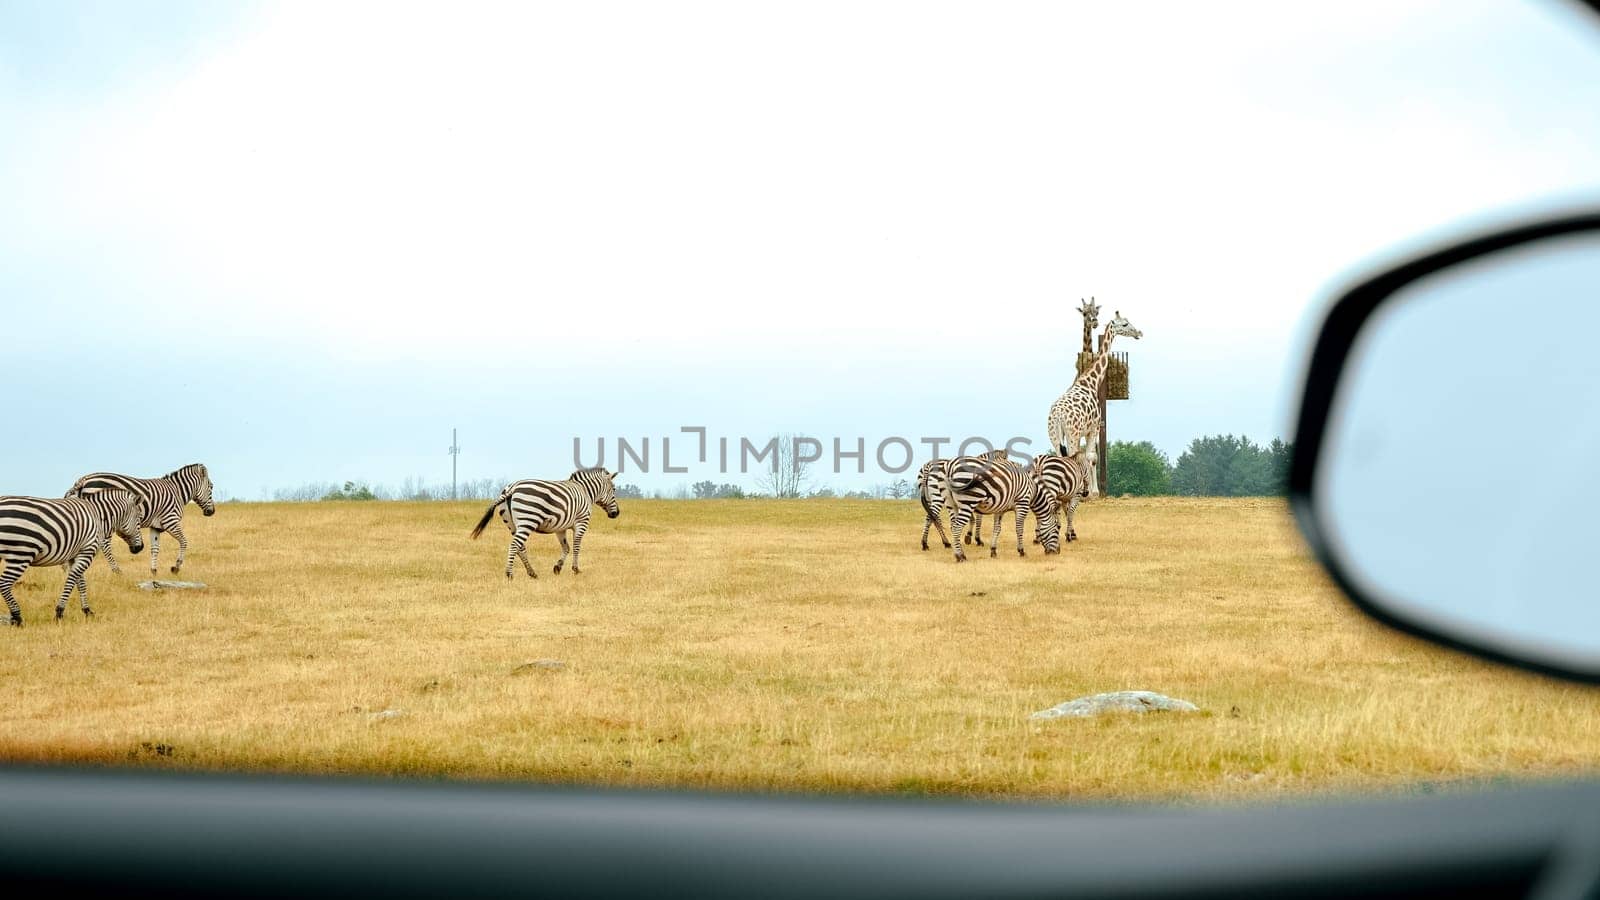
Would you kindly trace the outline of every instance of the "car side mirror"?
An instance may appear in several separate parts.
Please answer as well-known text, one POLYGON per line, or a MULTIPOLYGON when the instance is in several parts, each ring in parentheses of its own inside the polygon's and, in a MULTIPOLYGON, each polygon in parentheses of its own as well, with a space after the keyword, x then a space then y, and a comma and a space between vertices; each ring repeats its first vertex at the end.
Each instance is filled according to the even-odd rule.
POLYGON ((1405 631, 1489 658, 1584 681, 1600 682, 1600 361, 1600 211, 1505 230, 1423 256, 1359 284, 1332 304, 1313 348, 1297 427, 1289 490, 1297 522, 1324 566, 1361 609, 1405 631))

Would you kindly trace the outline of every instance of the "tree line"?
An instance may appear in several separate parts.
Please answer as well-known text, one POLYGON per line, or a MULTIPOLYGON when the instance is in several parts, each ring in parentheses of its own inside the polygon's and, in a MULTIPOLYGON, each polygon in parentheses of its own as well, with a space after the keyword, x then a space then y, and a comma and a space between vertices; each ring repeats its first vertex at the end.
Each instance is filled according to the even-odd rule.
MULTIPOLYGON (((1149 441, 1110 443, 1107 452, 1107 493, 1113 496, 1265 496, 1285 494, 1292 446, 1278 438, 1263 446, 1231 434, 1196 438, 1174 463, 1149 441)), ((739 484, 706 480, 669 489, 645 490, 634 484, 619 482, 615 491, 620 499, 748 499, 777 497, 787 499, 903 499, 916 497, 916 483, 904 477, 865 489, 837 491, 827 485, 811 486, 807 463, 781 460, 788 465, 777 476, 760 479, 756 489, 747 489, 739 484)), ((318 482, 270 492, 275 501, 451 500, 452 486, 408 479, 395 489, 362 481, 318 482)), ((497 498, 508 479, 483 478, 462 481, 453 493, 461 500, 485 500, 497 498)))
POLYGON ((1153 496, 1166 495, 1191 496, 1268 496, 1286 494, 1293 445, 1276 438, 1263 447, 1244 437, 1230 434, 1195 438, 1175 463, 1148 441, 1135 442, 1117 441, 1107 447, 1107 493, 1111 495, 1153 496))

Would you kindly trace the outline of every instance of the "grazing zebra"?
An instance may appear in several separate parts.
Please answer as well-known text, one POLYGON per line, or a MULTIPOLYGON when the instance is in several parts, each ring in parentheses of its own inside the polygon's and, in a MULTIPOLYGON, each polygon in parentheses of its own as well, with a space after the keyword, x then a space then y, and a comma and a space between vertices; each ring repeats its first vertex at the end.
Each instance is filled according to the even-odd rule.
POLYGON ((104 472, 93 473, 79 478, 67 493, 66 497, 82 497, 100 491, 115 489, 131 491, 144 503, 144 512, 140 527, 150 529, 150 570, 153 576, 158 568, 159 537, 162 532, 171 533, 179 543, 178 557, 170 572, 179 573, 185 558, 187 543, 181 524, 183 510, 189 502, 194 501, 208 518, 215 513, 211 482, 205 465, 197 463, 185 466, 160 478, 145 479, 104 472))
POLYGON ((603 468, 587 468, 574 471, 566 481, 522 480, 508 485, 486 511, 471 533, 471 538, 477 539, 497 512, 512 534, 506 565, 506 578, 512 578, 514 561, 520 558, 529 577, 537 578, 524 550, 530 533, 557 534, 563 551, 553 570, 560 575, 569 551, 567 532, 573 535, 570 548, 573 574, 581 573, 578 563, 581 541, 588 528, 593 505, 597 504, 605 509, 609 518, 616 518, 620 513, 614 490, 614 474, 603 468))
POLYGON ((1031 506, 1034 493, 1031 475, 1010 459, 990 457, 959 458, 952 464, 949 475, 944 482, 945 502, 951 507, 955 558, 958 563, 966 560, 960 538, 970 518, 978 514, 994 514, 994 524, 991 557, 997 556, 997 546, 1002 524, 1001 513, 1015 511, 1018 555, 1025 555, 1023 540, 1025 518, 1031 506))
MULTIPOLYGON (((923 465, 919 471, 917 479, 919 498, 926 515, 921 541, 922 550, 928 551, 928 534, 930 526, 937 528, 944 547, 948 549, 952 546, 943 526, 942 513, 944 502, 944 482, 948 478, 951 466, 959 460, 1004 458, 1007 450, 994 450, 977 457, 958 457, 954 459, 935 459, 923 465)), ((981 513, 975 519, 973 531, 966 536, 965 540, 971 542, 975 539, 978 546, 984 546, 981 539, 982 519, 981 513)))
POLYGON ((20 627, 23 623, 19 605, 13 596, 13 586, 29 566, 66 566, 66 582, 55 608, 55 618, 60 620, 75 585, 79 591, 84 615, 91 616, 83 574, 100 551, 110 559, 110 531, 120 535, 134 554, 142 551, 140 525, 144 512, 140 499, 129 491, 106 490, 81 498, 50 499, 25 497, 0 497, 0 593, 9 611, 11 625, 20 627))
MULTIPOLYGON (((1031 468, 1037 493, 1035 508, 1049 507, 1053 516, 1057 511, 1065 510, 1065 540, 1071 542, 1077 539, 1074 527, 1075 510, 1080 500, 1088 496, 1090 479, 1089 465, 1081 452, 1067 457, 1049 453, 1037 455, 1032 459, 1031 468)), ((1059 552, 1059 545, 1057 550, 1046 549, 1046 553, 1059 552)), ((1045 524, 1041 515, 1040 525, 1045 524)))

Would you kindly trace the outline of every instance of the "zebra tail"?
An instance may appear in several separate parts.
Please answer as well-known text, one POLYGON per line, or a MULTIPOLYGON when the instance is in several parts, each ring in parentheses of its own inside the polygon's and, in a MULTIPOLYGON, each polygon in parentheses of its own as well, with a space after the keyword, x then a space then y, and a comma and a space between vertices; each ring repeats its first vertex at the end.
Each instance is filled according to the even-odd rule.
MULTIPOLYGON (((943 480, 941 485, 941 489, 944 499, 945 506, 950 512, 952 519, 960 508, 952 485, 953 478, 948 477, 943 480)), ((928 505, 924 502, 925 509, 928 505)), ((932 514, 929 510, 930 518, 932 514)))
POLYGON ((482 533, 494 516, 496 509, 502 500, 498 499, 491 503, 470 534, 472 539, 477 539, 482 533))

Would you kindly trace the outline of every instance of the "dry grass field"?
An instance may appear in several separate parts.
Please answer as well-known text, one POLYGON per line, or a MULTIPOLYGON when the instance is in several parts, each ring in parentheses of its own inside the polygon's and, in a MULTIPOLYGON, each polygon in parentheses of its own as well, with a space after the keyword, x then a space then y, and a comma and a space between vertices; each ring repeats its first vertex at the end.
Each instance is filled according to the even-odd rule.
POLYGON ((481 503, 224 504, 210 520, 188 511, 191 551, 183 576, 210 583, 205 593, 139 592, 147 560, 128 562, 120 579, 98 561, 89 576, 96 618, 49 621, 63 570, 31 570, 20 586, 27 627, 0 631, 0 754, 9 760, 798 791, 910 792, 1017 798, 1214 800, 1346 791, 1413 790, 1506 777, 1593 774, 1600 760, 1600 691, 1556 684, 1432 649, 1370 623, 1345 604, 1308 559, 1279 501, 1151 499, 1087 503, 1079 518, 1080 541, 1057 557, 1016 557, 1008 524, 999 556, 956 565, 945 550, 918 551, 921 511, 912 501, 624 501, 621 519, 595 521, 578 575, 552 575, 554 537, 532 542, 539 580, 502 577, 507 538, 498 522, 476 543, 466 538, 481 503), (1204 713, 1031 721, 1028 714, 1080 695, 1115 689, 1151 689, 1199 703, 1204 713), (524 667, 539 659, 562 660, 564 669, 524 667))

